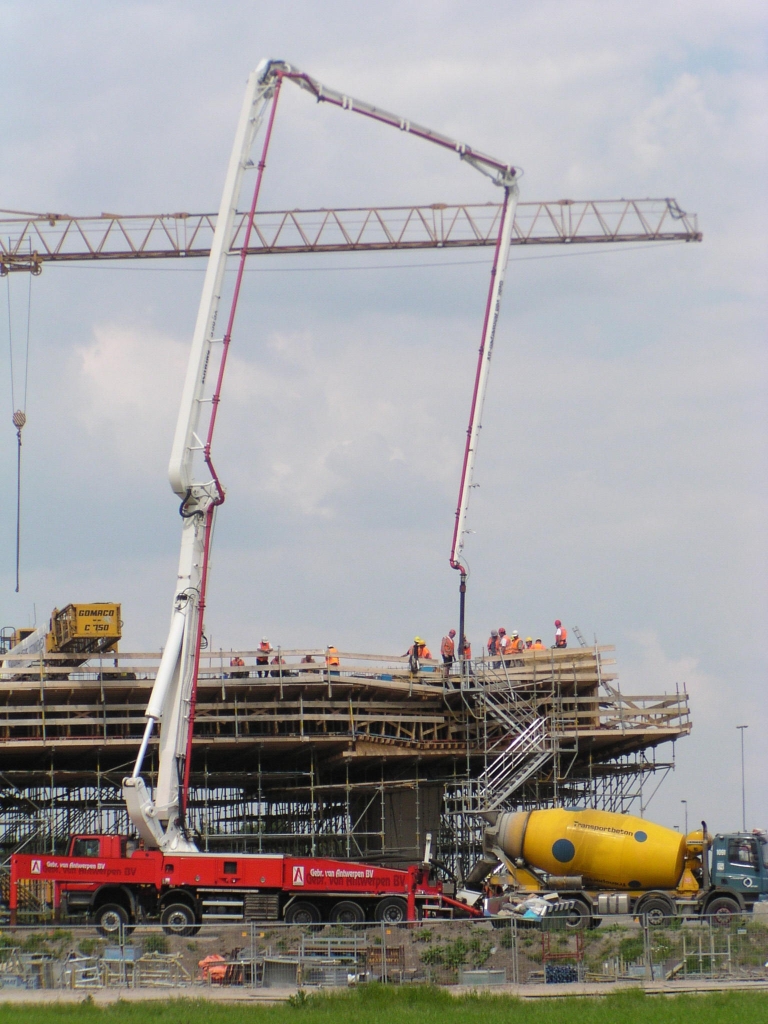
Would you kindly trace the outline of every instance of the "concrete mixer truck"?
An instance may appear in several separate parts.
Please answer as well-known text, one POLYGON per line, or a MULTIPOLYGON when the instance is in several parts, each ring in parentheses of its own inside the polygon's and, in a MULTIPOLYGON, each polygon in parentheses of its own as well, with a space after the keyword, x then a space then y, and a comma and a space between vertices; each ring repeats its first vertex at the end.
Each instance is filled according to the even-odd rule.
POLYGON ((757 901, 768 901, 768 840, 762 831, 710 835, 704 822, 701 829, 686 835, 633 816, 600 811, 557 808, 523 812, 506 812, 485 815, 491 823, 484 833, 483 856, 465 880, 465 897, 478 906, 483 895, 469 896, 468 891, 485 891, 484 910, 488 916, 511 913, 526 899, 536 896, 556 901, 571 928, 584 927, 609 914, 644 915, 650 924, 657 925, 670 915, 711 916, 721 925, 729 922, 733 914, 752 910, 757 901))

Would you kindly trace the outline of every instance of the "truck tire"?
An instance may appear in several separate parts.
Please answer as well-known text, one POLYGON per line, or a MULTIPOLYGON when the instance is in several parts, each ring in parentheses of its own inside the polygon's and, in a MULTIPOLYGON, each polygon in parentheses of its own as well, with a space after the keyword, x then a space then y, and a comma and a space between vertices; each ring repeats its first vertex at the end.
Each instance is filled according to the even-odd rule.
POLYGON ((313 925, 319 923, 321 919, 321 915, 319 910, 316 905, 308 901, 301 901, 292 902, 285 912, 284 919, 288 924, 303 925, 313 925))
POLYGON ((129 917, 126 909, 118 904, 107 903, 98 908, 93 915, 97 929, 101 935, 107 938, 116 938, 122 930, 127 928, 129 917))
MULTIPOLYGON (((560 919, 564 920, 565 928, 570 931, 575 931, 587 929, 590 925, 591 919, 591 910, 581 899, 574 899, 572 907, 566 910, 560 912, 556 912, 552 915, 552 919, 560 919)), ((545 923, 549 918, 544 918, 545 923)))
POLYGON ((636 912, 639 917, 645 916, 648 925, 652 927, 664 926, 665 920, 675 915, 675 908, 672 901, 662 896, 653 896, 639 902, 636 912))
POLYGON ((365 913, 362 906, 354 901, 348 900, 344 900, 335 904, 332 908, 330 914, 330 921, 334 923, 345 924, 358 924, 365 921, 365 913))
POLYGON ((405 922, 408 917, 408 908, 407 901, 400 897, 386 897, 377 903, 374 914, 376 921, 383 922, 389 924, 399 924, 405 922))
POLYGON ((192 908, 186 903, 179 902, 170 904, 163 909, 161 916, 161 924, 166 935, 190 936, 195 933, 195 914, 192 908))
POLYGON ((705 909, 704 916, 709 917, 714 925, 720 927, 729 927, 735 914, 741 914, 741 908, 736 900, 727 896, 720 896, 712 900, 705 909))

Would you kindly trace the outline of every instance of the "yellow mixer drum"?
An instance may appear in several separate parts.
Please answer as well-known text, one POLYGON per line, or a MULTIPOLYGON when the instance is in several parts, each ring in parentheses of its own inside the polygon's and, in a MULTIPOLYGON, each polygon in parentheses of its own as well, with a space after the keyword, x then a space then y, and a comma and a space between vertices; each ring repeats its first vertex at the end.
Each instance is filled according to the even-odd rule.
POLYGON ((523 858, 528 864, 554 875, 581 875, 587 884, 624 889, 673 889, 683 872, 685 853, 685 837, 674 831, 633 816, 593 810, 548 809, 538 811, 501 814, 496 824, 499 846, 512 860, 523 858))

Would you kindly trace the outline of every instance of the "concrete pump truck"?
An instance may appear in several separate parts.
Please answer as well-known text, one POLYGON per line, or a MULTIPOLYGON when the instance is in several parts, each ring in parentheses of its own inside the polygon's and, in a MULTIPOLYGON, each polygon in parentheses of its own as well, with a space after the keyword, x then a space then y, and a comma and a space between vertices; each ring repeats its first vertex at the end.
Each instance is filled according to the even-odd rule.
POLYGON ((19 885, 33 881, 51 882, 54 907, 68 913, 84 915, 108 935, 136 922, 159 920, 168 931, 189 935, 205 921, 282 919, 292 922, 385 920, 395 922, 435 913, 482 914, 451 898, 431 875, 428 853, 423 864, 400 870, 321 858, 199 852, 186 824, 194 721, 209 562, 215 514, 226 496, 212 461, 211 449, 224 374, 251 232, 282 82, 291 80, 317 99, 402 130, 451 151, 503 189, 498 238, 488 302, 495 315, 486 317, 482 343, 491 349, 518 193, 516 168, 411 121, 328 88, 284 61, 262 61, 249 78, 232 151, 201 296, 169 466, 170 484, 180 503, 182 540, 170 627, 146 712, 146 726, 133 771, 121 786, 127 812, 139 836, 74 835, 66 855, 20 853, 12 857, 10 903, 12 921, 17 918, 19 885), (219 307, 244 173, 253 168, 257 172, 227 322, 220 324, 219 307), (143 782, 142 767, 156 728, 158 769, 154 793, 143 782), (255 166, 250 156, 259 128, 267 120, 260 161, 255 166))

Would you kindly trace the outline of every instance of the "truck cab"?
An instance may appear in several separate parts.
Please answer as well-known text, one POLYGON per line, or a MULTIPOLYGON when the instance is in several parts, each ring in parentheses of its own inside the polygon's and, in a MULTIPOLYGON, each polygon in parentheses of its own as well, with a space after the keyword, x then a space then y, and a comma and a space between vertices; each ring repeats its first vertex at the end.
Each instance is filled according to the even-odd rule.
POLYGON ((138 841, 125 836, 111 835, 97 835, 77 835, 72 837, 67 853, 70 858, 120 858, 131 857, 138 847, 138 841))
POLYGON ((768 839, 764 833, 755 831, 750 833, 717 834, 711 847, 711 884, 719 889, 728 889, 738 894, 746 906, 750 906, 756 902, 768 900, 768 839))

